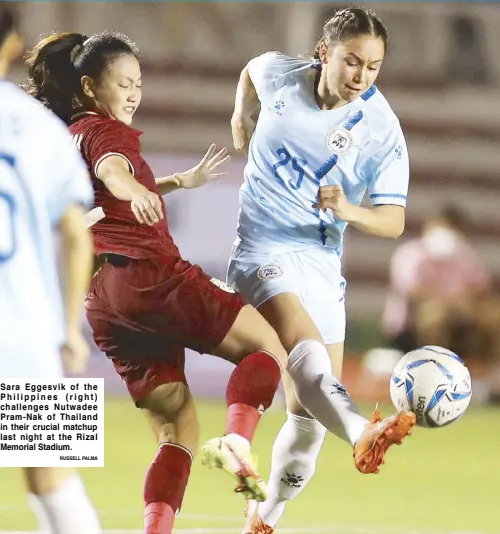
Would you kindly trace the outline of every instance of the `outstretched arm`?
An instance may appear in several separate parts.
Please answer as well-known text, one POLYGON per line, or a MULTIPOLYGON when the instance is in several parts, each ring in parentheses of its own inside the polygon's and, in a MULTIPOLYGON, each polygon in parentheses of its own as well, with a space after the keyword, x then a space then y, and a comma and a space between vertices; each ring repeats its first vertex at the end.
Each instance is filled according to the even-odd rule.
POLYGON ((208 182, 228 175, 228 172, 218 172, 218 168, 230 161, 230 157, 227 153, 226 147, 218 151, 216 145, 212 144, 200 162, 194 167, 184 172, 171 175, 156 179, 156 184, 162 196, 181 188, 188 189, 192 189, 200 187, 208 182))

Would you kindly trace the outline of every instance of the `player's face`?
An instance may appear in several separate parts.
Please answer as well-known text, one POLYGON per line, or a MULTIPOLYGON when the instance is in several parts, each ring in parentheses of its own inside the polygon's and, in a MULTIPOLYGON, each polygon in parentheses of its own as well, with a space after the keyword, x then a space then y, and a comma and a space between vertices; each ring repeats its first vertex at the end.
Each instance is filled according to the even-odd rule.
POLYGON ((326 77, 327 89, 330 94, 339 97, 346 102, 350 102, 361 96, 376 80, 385 54, 385 48, 383 40, 369 35, 361 35, 330 47, 324 51, 324 61, 326 68, 326 77))
POLYGON ((132 55, 125 55, 117 58, 110 63, 99 82, 95 87, 95 93, 94 98, 96 106, 107 115, 120 121, 128 125, 132 123, 133 117, 141 101, 142 96, 141 83, 141 72, 138 60, 132 55))

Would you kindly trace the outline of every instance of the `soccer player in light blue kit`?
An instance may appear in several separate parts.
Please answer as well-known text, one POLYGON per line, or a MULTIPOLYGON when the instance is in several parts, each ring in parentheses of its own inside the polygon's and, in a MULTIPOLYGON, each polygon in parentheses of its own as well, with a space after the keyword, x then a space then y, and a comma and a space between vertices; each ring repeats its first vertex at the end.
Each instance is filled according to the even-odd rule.
POLYGON ((318 44, 313 62, 292 58, 277 52, 269 52, 251 60, 242 72, 237 90, 232 126, 235 147, 240 150, 248 149, 248 162, 245 168, 245 181, 241 189, 238 237, 230 259, 227 279, 275 328, 289 356, 288 370, 284 379, 288 416, 274 443, 268 500, 260 504, 250 503, 245 534, 272 534, 288 500, 297 496, 312 477, 326 429, 347 440, 353 445, 355 465, 363 473, 378 473, 387 448, 409 434, 415 423, 415 414, 404 412, 382 420, 377 409, 370 421, 359 415, 340 380, 345 332, 344 281, 341 272, 342 240, 347 223, 371 235, 394 239, 403 233, 409 174, 407 149, 398 119, 383 96, 374 84, 386 52, 387 32, 379 17, 364 9, 350 8, 338 12, 324 25, 324 35, 318 44), (260 101, 260 113, 251 139, 251 119, 260 101), (358 206, 367 190, 373 207, 366 208, 358 206))
MULTIPOLYGON (((64 125, 38 102, 19 88, 3 79, 10 64, 22 50, 22 44, 10 10, 0 10, 0 378, 58 378, 63 376, 61 350, 64 344, 65 363, 70 371, 79 372, 85 367, 89 350, 81 331, 81 313, 84 295, 88 287, 93 261, 91 236, 86 229, 83 205, 92 205, 93 195, 87 171, 64 125), (62 260, 61 264, 66 283, 64 305, 59 288, 56 250, 53 237, 53 230, 60 235, 62 260)), ((73 469, 58 467, 27 467, 24 471, 30 495, 30 502, 43 531, 52 534, 101 534, 101 528, 96 514, 79 477, 73 469)))

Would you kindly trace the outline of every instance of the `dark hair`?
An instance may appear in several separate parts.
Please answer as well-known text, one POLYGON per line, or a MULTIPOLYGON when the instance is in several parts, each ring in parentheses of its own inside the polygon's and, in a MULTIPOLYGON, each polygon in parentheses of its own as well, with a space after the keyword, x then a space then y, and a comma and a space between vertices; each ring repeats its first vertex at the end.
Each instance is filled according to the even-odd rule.
POLYGON ((138 58, 138 47, 125 35, 120 33, 107 31, 90 37, 77 33, 64 33, 51 35, 41 40, 28 55, 26 61, 28 68, 28 81, 26 87, 27 91, 44 104, 69 125, 71 117, 81 107, 84 96, 81 84, 81 78, 86 75, 93 79, 98 80, 112 61, 123 55, 132 55, 138 58))
POLYGON ((4 41, 9 34, 16 30, 16 20, 11 10, 3 7, 0 11, 0 47, 4 42, 4 41))
POLYGON ((467 216, 462 209, 457 206, 452 204, 444 205, 439 211, 437 211, 434 218, 445 223, 449 226, 455 229, 464 233, 466 232, 468 225, 468 220, 467 216))
POLYGON ((362 8, 349 7, 336 12, 331 18, 326 21, 323 28, 323 35, 318 42, 315 48, 313 58, 320 59, 320 49, 323 44, 329 45, 335 43, 342 42, 361 35, 370 35, 374 37, 382 39, 384 43, 384 48, 387 49, 388 37, 387 29, 379 17, 373 11, 362 8))

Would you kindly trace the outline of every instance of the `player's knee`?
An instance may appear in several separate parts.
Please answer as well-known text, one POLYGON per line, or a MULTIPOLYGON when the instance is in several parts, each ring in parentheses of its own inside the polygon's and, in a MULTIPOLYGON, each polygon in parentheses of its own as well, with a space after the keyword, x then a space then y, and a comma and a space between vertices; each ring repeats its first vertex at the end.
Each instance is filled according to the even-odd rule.
POLYGON ((25 469, 25 474, 29 491, 33 494, 39 496, 50 494, 62 485, 69 478, 76 476, 76 471, 71 468, 41 467, 30 467, 25 469))
POLYGON ((268 327, 264 332, 261 332, 262 336, 257 342, 256 344, 260 345, 257 350, 262 350, 267 352, 273 355, 279 362, 283 370, 287 368, 287 361, 288 357, 287 352, 283 346, 275 330, 267 323, 268 327))
POLYGON ((156 388, 144 399, 138 403, 140 408, 148 409, 156 416, 162 417, 166 423, 174 423, 178 413, 181 409, 186 399, 186 387, 184 383, 176 382, 177 383, 162 384, 156 388))
POLYGON ((287 356, 286 352, 276 332, 263 316, 252 306, 245 306, 240 312, 236 321, 228 334, 222 343, 217 349, 216 354, 221 355, 234 363, 238 363, 244 359, 248 354, 259 351, 264 351, 273 355, 279 362, 282 368, 286 368, 287 356))

